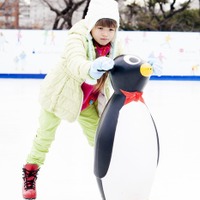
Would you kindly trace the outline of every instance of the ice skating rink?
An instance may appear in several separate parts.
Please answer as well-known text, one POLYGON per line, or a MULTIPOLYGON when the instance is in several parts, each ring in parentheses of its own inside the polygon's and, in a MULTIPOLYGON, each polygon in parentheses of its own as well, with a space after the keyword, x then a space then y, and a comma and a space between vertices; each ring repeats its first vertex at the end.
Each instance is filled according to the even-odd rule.
MULTIPOLYGON (((144 98, 155 120, 158 130, 160 138, 160 160, 151 195, 149 200, 200 200, 200 194, 199 188, 200 184, 200 81, 150 81, 144 91, 144 98)), ((25 162, 25 159, 31 147, 34 136, 37 128, 38 118, 40 107, 38 103, 38 96, 41 79, 0 79, 0 181, 1 195, 0 199, 5 200, 18 200, 22 199, 21 193, 22 183, 22 167, 25 162)), ((37 200, 101 200, 100 195, 93 172, 93 150, 88 144, 77 123, 70 124, 62 120, 61 126, 58 128, 56 138, 52 146, 44 164, 39 172, 37 184, 38 196, 37 200)))

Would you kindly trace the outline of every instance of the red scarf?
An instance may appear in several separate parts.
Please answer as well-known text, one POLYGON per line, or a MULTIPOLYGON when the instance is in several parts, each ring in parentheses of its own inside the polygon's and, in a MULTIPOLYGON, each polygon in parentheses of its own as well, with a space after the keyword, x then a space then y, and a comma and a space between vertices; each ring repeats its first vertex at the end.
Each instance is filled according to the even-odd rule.
POLYGON ((141 92, 135 91, 137 92, 128 92, 123 90, 119 90, 125 95, 126 99, 124 103, 124 105, 130 103, 132 101, 142 101, 140 102, 144 103, 144 100, 142 96, 143 93, 141 92))
POLYGON ((103 46, 99 44, 95 41, 94 40, 94 44, 97 55, 97 57, 104 56, 105 56, 109 53, 111 48, 111 44, 109 42, 107 45, 103 46))

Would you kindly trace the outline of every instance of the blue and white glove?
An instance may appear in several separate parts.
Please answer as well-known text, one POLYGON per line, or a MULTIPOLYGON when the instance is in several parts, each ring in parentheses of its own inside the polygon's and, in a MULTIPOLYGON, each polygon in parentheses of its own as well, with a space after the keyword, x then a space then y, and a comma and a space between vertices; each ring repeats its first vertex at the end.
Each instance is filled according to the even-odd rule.
POLYGON ((113 68, 114 64, 114 61, 110 58, 106 57, 102 56, 104 57, 100 57, 94 60, 89 71, 89 75, 94 79, 98 79, 107 71, 113 68))
POLYGON ((163 68, 162 64, 158 59, 154 58, 148 58, 148 61, 147 61, 153 68, 153 75, 161 76, 162 74, 163 68))

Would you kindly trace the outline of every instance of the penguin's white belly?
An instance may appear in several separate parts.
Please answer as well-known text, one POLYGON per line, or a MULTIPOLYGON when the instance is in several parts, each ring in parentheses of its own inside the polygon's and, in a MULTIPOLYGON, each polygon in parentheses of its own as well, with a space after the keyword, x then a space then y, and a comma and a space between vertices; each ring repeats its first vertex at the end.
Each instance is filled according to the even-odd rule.
POLYGON ((140 102, 132 102, 124 106, 120 111, 115 136, 112 155, 110 165, 106 176, 102 178, 103 187, 106 199, 107 200, 147 200, 149 196, 155 173, 157 165, 158 149, 157 138, 155 128, 149 112, 145 105, 140 102))

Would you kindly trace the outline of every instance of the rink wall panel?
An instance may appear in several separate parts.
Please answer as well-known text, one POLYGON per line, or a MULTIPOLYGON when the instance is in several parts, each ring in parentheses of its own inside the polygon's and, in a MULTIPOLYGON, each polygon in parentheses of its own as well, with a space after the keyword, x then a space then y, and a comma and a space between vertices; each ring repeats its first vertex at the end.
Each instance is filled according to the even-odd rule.
MULTIPOLYGON (((151 57, 156 58, 163 64, 163 73, 161 77, 152 76, 151 80, 200 80, 200 33, 196 32, 156 32, 134 31, 121 31, 117 34, 119 39, 123 45, 126 53, 135 54, 145 60, 151 57)), ((47 72, 58 63, 65 47, 65 41, 67 38, 67 31, 41 30, 8 30, 0 29, 0 78, 44 78, 47 72)))

